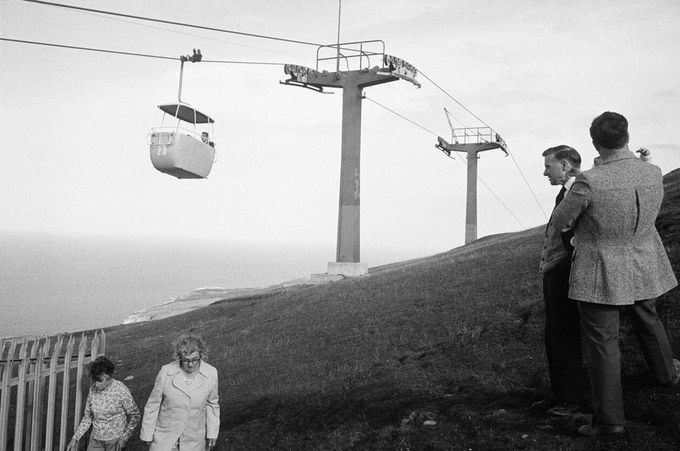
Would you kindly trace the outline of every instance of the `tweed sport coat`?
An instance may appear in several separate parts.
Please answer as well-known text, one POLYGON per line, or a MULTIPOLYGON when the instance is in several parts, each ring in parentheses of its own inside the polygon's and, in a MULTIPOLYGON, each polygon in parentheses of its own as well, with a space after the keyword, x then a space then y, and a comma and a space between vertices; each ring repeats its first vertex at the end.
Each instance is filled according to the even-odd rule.
POLYGON ((629 150, 622 150, 605 159, 597 159, 594 167, 578 176, 570 191, 553 213, 552 221, 559 230, 574 227, 573 252, 569 297, 576 300, 602 304, 619 305, 632 304, 636 301, 655 298, 678 285, 655 225, 663 197, 663 183, 661 170, 656 166, 639 160, 629 150))
POLYGON ((150 451, 169 451, 179 439, 181 451, 202 451, 206 449, 206 438, 217 438, 219 429, 220 419, 218 391, 218 376, 216 368, 201 360, 198 374, 191 384, 186 384, 179 363, 175 361, 163 366, 159 372, 153 389, 145 406, 140 435, 141 440, 151 441, 150 451))

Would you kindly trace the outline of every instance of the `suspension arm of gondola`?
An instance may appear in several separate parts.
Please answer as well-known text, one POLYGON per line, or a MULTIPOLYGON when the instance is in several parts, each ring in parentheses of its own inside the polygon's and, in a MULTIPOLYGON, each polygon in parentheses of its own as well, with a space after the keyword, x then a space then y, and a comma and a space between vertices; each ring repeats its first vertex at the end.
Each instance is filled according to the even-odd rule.
POLYGON ((181 97, 183 76, 183 68, 185 61, 189 61, 193 63, 202 61, 202 55, 200 49, 193 49, 193 55, 184 55, 180 56, 181 65, 180 72, 179 84, 178 99, 178 103, 182 104, 181 97))

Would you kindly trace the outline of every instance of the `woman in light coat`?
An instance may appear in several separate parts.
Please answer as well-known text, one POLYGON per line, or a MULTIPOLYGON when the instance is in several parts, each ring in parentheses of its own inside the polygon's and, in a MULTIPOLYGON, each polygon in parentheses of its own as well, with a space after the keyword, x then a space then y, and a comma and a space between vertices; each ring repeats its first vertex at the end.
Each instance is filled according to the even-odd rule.
POLYGON ((159 372, 145 407, 140 435, 140 439, 150 444, 150 451, 203 451, 215 446, 220 424, 217 369, 203 360, 207 351, 200 337, 185 333, 178 338, 175 351, 176 360, 163 366, 159 372))

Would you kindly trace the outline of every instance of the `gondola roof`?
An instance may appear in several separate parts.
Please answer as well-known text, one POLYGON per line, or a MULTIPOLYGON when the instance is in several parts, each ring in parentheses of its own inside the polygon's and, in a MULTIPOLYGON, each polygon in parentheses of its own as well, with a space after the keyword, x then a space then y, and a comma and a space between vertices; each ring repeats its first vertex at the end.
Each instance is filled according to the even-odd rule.
POLYGON ((164 112, 181 120, 193 124, 200 124, 215 123, 213 119, 189 105, 184 103, 175 103, 171 104, 165 104, 157 106, 164 112))

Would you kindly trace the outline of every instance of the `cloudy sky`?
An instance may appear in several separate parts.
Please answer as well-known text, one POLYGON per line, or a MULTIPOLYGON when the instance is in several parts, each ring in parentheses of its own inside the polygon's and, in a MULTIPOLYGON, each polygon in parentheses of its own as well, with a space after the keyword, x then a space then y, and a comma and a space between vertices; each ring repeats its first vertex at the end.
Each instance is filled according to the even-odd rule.
MULTIPOLYGON (((403 80, 365 89, 366 97, 408 118, 412 123, 368 100, 363 103, 361 190, 361 237, 364 248, 402 249, 404 258, 441 252, 464 243, 466 171, 464 158, 450 159, 434 148, 437 134, 450 137, 444 106, 465 126, 481 126, 457 101, 501 134, 508 143, 512 158, 498 151, 483 152, 479 164, 479 236, 526 229, 546 222, 556 191, 542 175, 542 149, 567 143, 581 151, 587 169, 596 155, 588 136, 589 121, 605 110, 619 111, 630 120, 631 147, 647 146, 664 174, 680 166, 680 2, 673 0, 476 1, 341 0, 340 41, 384 40, 386 52, 408 61, 457 100, 455 101, 420 75, 421 89, 403 80)), ((186 66, 182 99, 214 117, 218 160, 207 180, 179 180, 156 171, 150 163, 147 135, 160 118, 156 105, 176 100, 180 63, 176 61, 81 51, 0 41, 1 230, 135 236, 207 238, 239 243, 278 243, 328 245, 334 255, 337 228, 342 94, 325 95, 278 83, 286 78, 281 65, 201 63, 186 66)), ((206 60, 254 61, 315 66, 317 47, 84 12, 16 0, 1 0, 0 5, 0 37, 172 57, 200 48, 206 60)), ((63 1, 67 4, 313 43, 331 44, 337 41, 339 0, 63 1)))

